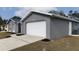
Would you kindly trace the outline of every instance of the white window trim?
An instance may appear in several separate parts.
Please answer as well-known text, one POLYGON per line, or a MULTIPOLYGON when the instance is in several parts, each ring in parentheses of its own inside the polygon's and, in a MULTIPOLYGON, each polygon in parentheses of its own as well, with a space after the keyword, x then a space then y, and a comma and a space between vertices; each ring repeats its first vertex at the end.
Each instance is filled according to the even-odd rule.
POLYGON ((69 35, 72 35, 72 22, 69 22, 69 35))

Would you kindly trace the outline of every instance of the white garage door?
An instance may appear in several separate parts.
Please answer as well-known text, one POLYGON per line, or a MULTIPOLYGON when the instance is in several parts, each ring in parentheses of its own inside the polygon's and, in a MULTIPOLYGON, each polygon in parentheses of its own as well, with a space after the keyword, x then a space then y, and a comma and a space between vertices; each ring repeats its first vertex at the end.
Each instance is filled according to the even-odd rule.
POLYGON ((46 37, 46 22, 45 21, 41 21, 39 22, 35 22, 27 23, 26 26, 26 33, 29 35, 38 36, 42 37, 46 37))

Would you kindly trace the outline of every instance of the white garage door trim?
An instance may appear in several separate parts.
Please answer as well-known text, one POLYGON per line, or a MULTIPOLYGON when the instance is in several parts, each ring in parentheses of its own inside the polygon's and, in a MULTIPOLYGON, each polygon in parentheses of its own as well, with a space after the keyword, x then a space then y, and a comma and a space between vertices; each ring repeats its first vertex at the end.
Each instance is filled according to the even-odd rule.
POLYGON ((46 37, 46 21, 40 21, 38 22, 34 22, 26 23, 26 31, 27 35, 30 35, 42 37, 46 37))
POLYGON ((69 35, 72 35, 72 22, 69 22, 69 35))

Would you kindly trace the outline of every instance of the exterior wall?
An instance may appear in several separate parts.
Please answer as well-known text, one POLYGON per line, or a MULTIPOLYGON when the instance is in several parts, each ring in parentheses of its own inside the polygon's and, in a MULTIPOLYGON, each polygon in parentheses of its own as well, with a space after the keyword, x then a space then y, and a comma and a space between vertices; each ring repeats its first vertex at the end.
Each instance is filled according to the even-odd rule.
POLYGON ((79 23, 73 22, 72 25, 72 34, 79 34, 79 23))
POLYGON ((17 27, 17 23, 12 21, 10 21, 9 25, 8 23, 8 28, 9 30, 7 31, 12 32, 13 30, 13 26, 15 26, 15 33, 17 33, 18 28, 17 27))
POLYGON ((43 15, 32 13, 32 15, 31 15, 26 19, 25 20, 24 22, 23 20, 22 26, 21 28, 23 29, 21 29, 22 31, 21 30, 22 34, 26 34, 26 23, 31 22, 42 21, 46 21, 46 38, 49 38, 50 40, 50 17, 45 16, 43 15))
MULTIPOLYGON (((60 38, 64 36, 68 36, 69 35, 69 23, 70 21, 67 21, 63 19, 59 19, 59 18, 52 18, 48 16, 44 16, 45 15, 35 14, 35 13, 32 13, 30 16, 24 20, 23 22, 21 23, 22 25, 21 25, 21 32, 22 32, 22 34, 26 34, 26 31, 28 31, 26 30, 26 23, 28 23, 28 22, 46 21, 46 38, 48 38, 48 39, 56 39, 56 38, 60 38)), ((79 24, 78 23, 75 23, 75 22, 73 23, 73 22, 71 22, 72 23, 72 29, 76 29, 76 28, 79 29, 79 24), (77 24, 77 27, 76 24, 77 24), (75 24, 74 23, 75 23, 75 24)))
POLYGON ((51 37, 52 39, 59 38, 65 36, 67 36, 69 33, 69 21, 66 21, 62 19, 63 20, 58 19, 54 19, 56 18, 52 19, 51 32, 51 37))
POLYGON ((23 21, 22 25, 21 29, 22 27, 22 34, 26 34, 26 23, 36 21, 34 22, 39 21, 46 21, 46 38, 51 39, 59 38, 65 36, 69 35, 69 21, 66 21, 62 19, 58 19, 52 18, 52 19, 49 17, 38 14, 34 14, 30 15, 27 19, 24 20, 26 21, 23 21))
POLYGON ((18 33, 18 23, 15 23, 15 33, 18 33))
POLYGON ((12 32, 12 22, 11 20, 9 24, 8 22, 8 30, 9 28, 8 32, 12 32))

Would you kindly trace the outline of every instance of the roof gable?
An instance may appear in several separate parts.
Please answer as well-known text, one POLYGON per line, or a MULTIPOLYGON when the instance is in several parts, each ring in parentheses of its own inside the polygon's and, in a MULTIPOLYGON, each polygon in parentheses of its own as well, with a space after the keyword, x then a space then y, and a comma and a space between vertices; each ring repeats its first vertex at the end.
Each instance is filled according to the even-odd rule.
POLYGON ((23 21, 33 13, 39 14, 47 16, 60 18, 68 21, 79 22, 79 21, 76 20, 71 18, 59 15, 55 14, 48 13, 36 11, 29 11, 31 12, 27 12, 29 13, 27 14, 20 20, 23 21))

